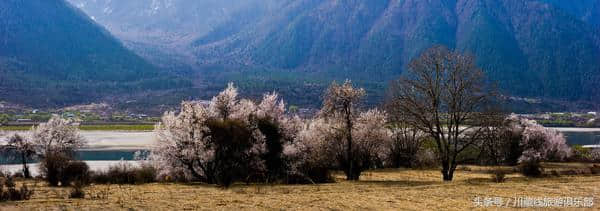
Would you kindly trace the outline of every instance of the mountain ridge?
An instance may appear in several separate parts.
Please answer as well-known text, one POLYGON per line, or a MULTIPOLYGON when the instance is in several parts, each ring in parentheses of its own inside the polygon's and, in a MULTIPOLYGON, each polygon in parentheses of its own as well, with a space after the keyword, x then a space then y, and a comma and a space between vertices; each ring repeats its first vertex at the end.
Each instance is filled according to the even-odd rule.
POLYGON ((0 2, 0 40, 0 66, 4 79, 0 81, 0 96, 7 101, 43 107, 64 105, 102 100, 111 95, 122 93, 144 92, 180 86, 184 82, 168 77, 158 69, 127 49, 105 29, 92 20, 84 13, 63 0, 26 1, 20 0, 5 0, 0 2))
MULTIPOLYGON (((236 81, 253 93, 276 90, 295 97, 299 92, 295 89, 315 89, 311 85, 349 78, 368 87, 373 100, 380 101, 387 81, 401 75, 408 62, 426 48, 435 45, 445 45, 463 52, 473 54, 491 79, 497 82, 506 95, 534 98, 545 98, 563 101, 598 101, 600 93, 593 90, 600 85, 600 41, 595 8, 599 7, 597 1, 588 0, 572 3, 554 0, 516 0, 494 1, 490 0, 456 1, 384 0, 380 1, 292 0, 245 1, 235 0, 228 2, 213 0, 195 1, 175 0, 131 1, 90 0, 68 0, 120 39, 132 50, 157 65, 175 70, 185 69, 188 74, 199 75, 208 83, 236 81)), ((316 89, 310 96, 318 96, 316 89)), ((211 88, 215 84, 202 84, 211 88)))

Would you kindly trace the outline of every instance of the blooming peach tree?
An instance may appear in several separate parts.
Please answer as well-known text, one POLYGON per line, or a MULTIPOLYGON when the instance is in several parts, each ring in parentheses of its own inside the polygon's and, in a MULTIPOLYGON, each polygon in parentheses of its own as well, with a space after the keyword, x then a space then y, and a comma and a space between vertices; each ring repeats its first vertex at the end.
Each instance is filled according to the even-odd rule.
MULTIPOLYGON (((258 104, 246 99, 238 99, 238 89, 230 83, 226 89, 213 98, 207 107, 196 102, 182 102, 180 113, 168 112, 164 114, 160 123, 155 126, 156 145, 151 156, 160 172, 159 177, 175 174, 183 174, 186 178, 218 183, 219 178, 223 179, 226 172, 224 168, 231 168, 231 171, 244 170, 237 173, 249 177, 267 174, 272 166, 269 160, 274 159, 282 159, 281 149, 277 153, 269 143, 274 142, 282 147, 285 143, 293 140, 300 126, 298 117, 289 117, 285 115, 285 105, 276 93, 265 94, 262 101, 258 104)), ((240 175, 228 175, 227 182, 234 180, 233 176, 240 175)), ((280 165, 280 162, 272 165, 280 165)))
POLYGON ((43 158, 44 157, 51 153, 61 153, 70 154, 75 150, 85 146, 87 143, 83 136, 81 136, 78 127, 74 126, 71 121, 63 119, 57 116, 53 116, 47 123, 41 123, 40 125, 32 127, 30 131, 33 144, 36 149, 37 155, 43 158))
POLYGON ((519 162, 525 162, 532 161, 536 162, 541 161, 562 161, 569 157, 572 151, 570 147, 567 145, 566 140, 563 134, 553 129, 546 128, 536 122, 537 121, 522 118, 518 120, 513 114, 509 119, 513 119, 512 130, 517 133, 521 133, 522 137, 520 145, 523 151, 523 153, 519 159, 519 162))

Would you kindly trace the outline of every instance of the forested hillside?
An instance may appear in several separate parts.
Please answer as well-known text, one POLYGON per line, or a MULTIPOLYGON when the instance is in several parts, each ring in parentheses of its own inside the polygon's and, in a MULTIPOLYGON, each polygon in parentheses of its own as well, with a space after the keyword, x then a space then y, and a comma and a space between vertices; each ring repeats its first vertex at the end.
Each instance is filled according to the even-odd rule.
POLYGON ((2 0, 0 4, 0 72, 0 95, 5 101, 38 106, 52 106, 95 101, 111 95, 162 90, 189 85, 190 84, 163 73, 140 57, 127 49, 107 31, 93 21, 85 14, 63 0, 30 1, 26 0, 2 0))

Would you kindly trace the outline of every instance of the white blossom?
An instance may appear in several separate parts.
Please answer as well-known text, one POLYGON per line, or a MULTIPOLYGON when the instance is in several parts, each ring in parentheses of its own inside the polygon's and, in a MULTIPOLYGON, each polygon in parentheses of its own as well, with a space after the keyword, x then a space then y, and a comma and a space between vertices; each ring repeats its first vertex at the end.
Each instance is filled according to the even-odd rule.
POLYGON ((31 127, 31 138, 36 148, 37 154, 43 157, 50 152, 70 152, 86 145, 86 140, 81 136, 77 127, 72 125, 70 121, 61 118, 57 116, 53 116, 47 123, 42 123, 38 126, 31 127))
POLYGON ((226 89, 217 95, 218 96, 213 97, 209 106, 209 110, 213 113, 218 115, 219 118, 225 119, 229 118, 230 115, 235 112, 236 107, 238 100, 237 101, 238 93, 237 88, 232 84, 234 83, 229 83, 226 89))
POLYGON ((537 121, 523 118, 519 119, 512 115, 508 119, 513 122, 510 127, 513 132, 522 134, 522 139, 520 145, 523 149, 523 153, 518 162, 553 160, 560 161, 565 159, 571 155, 571 148, 567 145, 566 140, 563 134, 553 129, 546 128, 536 122, 537 121))

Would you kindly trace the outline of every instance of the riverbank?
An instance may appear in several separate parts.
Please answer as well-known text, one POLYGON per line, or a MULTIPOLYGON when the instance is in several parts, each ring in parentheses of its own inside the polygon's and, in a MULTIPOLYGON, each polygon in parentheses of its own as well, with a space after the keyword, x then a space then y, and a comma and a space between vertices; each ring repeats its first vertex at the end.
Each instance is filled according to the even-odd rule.
MULTIPOLYGON (((104 171, 109 169, 109 167, 117 165, 123 162, 129 164, 133 166, 138 166, 140 162, 131 160, 121 160, 123 161, 115 160, 99 160, 89 161, 85 161, 91 171, 104 171)), ((22 164, 10 164, 6 165, 0 165, 0 171, 3 173, 9 173, 13 174, 21 172, 21 174, 23 169, 22 164)), ((35 177, 40 175, 39 170, 39 163, 29 163, 28 166, 30 170, 31 175, 35 177)))
MULTIPOLYGON (((83 149, 86 150, 138 150, 149 149, 155 145, 155 137, 153 131, 104 131, 93 130, 91 131, 81 131, 80 133, 88 143, 83 149)), ((29 131, 8 131, 4 134, 0 134, 0 145, 5 144, 9 136, 15 133, 26 135, 29 131)))

